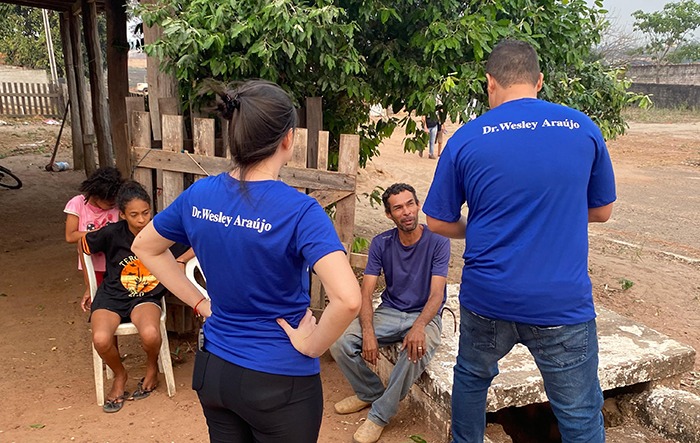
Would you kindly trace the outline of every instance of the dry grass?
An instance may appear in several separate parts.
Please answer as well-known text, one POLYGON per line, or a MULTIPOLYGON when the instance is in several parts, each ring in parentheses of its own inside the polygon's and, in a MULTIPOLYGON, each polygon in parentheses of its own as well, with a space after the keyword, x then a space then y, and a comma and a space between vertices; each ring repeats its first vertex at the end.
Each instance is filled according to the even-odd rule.
POLYGON ((628 122, 647 123, 691 123, 700 121, 700 110, 680 109, 681 108, 671 109, 665 109, 653 107, 649 109, 641 109, 637 107, 629 107, 622 111, 623 119, 628 122))

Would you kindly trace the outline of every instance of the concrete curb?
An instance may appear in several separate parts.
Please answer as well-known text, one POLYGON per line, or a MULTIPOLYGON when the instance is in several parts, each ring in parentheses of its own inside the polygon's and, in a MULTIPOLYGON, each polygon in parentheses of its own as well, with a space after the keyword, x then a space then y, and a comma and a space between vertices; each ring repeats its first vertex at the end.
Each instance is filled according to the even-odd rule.
POLYGON ((669 438, 685 443, 700 443, 700 397, 690 392, 664 387, 656 387, 648 391, 636 395, 630 398, 629 403, 633 409, 632 413, 638 417, 641 421, 669 438))

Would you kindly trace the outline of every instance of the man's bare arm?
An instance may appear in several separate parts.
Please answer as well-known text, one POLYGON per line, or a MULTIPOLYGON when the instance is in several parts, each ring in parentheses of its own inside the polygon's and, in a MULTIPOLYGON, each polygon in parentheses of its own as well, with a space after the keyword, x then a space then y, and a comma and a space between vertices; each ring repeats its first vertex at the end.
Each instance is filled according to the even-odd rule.
POLYGON ((430 295, 421 313, 415 321, 411 329, 403 340, 403 347, 407 349, 409 361, 416 362, 424 356, 427 350, 425 340, 425 327, 437 314, 440 307, 442 305, 447 278, 433 275, 431 278, 430 295))
POLYGON ((613 203, 604 206, 593 208, 588 208, 588 219, 589 223, 594 222, 604 222, 608 221, 612 214, 613 208, 613 203))
POLYGON ((466 217, 462 216, 457 222, 447 222, 430 217, 426 215, 427 225, 432 232, 436 233, 448 238, 461 239, 465 239, 466 232, 466 217))

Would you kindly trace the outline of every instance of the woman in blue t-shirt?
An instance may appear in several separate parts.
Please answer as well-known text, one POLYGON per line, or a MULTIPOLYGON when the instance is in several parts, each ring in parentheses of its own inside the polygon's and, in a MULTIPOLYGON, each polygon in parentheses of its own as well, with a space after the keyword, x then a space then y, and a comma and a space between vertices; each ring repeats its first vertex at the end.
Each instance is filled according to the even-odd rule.
POLYGON ((204 347, 197 353, 192 386, 198 393, 213 441, 260 442, 309 442, 317 440, 323 409, 319 357, 342 333, 359 311, 361 301, 360 290, 330 219, 314 199, 277 180, 280 170, 292 157, 297 113, 289 96, 278 85, 260 80, 246 82, 234 90, 221 91, 220 111, 229 122, 229 144, 234 166, 232 171, 200 180, 186 190, 145 228, 133 244, 133 249, 153 273, 178 297, 207 319, 204 325, 204 347), (204 272, 211 301, 205 299, 182 274, 167 249, 174 241, 192 245, 204 272), (317 325, 309 309, 309 273, 311 269, 318 275, 330 301, 317 325))

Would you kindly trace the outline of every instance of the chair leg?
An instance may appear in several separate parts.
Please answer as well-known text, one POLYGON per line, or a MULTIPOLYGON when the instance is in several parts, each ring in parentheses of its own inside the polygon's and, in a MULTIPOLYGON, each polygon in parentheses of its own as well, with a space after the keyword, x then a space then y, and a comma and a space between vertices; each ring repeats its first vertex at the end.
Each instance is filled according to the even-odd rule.
POLYGON ((96 398, 98 406, 104 406, 104 389, 103 366, 103 362, 101 358, 95 349, 93 344, 91 345, 93 354, 93 359, 94 373, 96 394, 96 398))
POLYGON ((169 397, 173 397, 176 392, 176 389, 172 364, 170 350, 165 321, 161 319, 160 324, 160 329, 162 342, 159 354, 159 365, 162 369, 166 383, 169 397))

